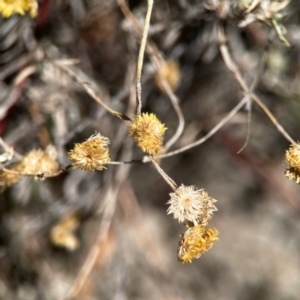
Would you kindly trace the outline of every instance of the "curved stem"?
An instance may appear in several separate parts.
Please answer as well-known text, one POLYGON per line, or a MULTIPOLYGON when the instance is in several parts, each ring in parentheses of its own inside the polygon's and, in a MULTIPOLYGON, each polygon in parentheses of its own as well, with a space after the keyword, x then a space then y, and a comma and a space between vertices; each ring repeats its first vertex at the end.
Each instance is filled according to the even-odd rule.
MULTIPOLYGON (((247 94, 220 122, 207 133, 207 134, 197 141, 186 146, 166 154, 155 156, 154 159, 161 159, 173 156, 186 151, 203 143, 206 141, 213 135, 221 128, 223 127, 225 123, 229 121, 249 100, 249 96, 247 94)), ((151 159, 148 155, 143 158, 143 162, 147 162, 151 161, 151 159)))
POLYGON ((242 76, 232 58, 229 51, 227 44, 227 39, 223 24, 220 22, 218 29, 218 34, 220 51, 223 58, 224 62, 227 67, 233 74, 236 80, 245 94, 249 94, 249 95, 253 100, 263 111, 271 121, 277 129, 283 136, 283 137, 291 143, 296 143, 292 138, 280 124, 275 117, 262 101, 260 100, 258 96, 251 92, 242 76))
POLYGON ((94 100, 110 113, 115 116, 119 118, 127 121, 131 121, 131 118, 119 112, 115 111, 105 104, 102 100, 90 86, 91 85, 87 82, 82 81, 81 79, 68 68, 52 59, 46 52, 47 51, 43 51, 49 62, 55 67, 67 75, 82 87, 94 100))
POLYGON ((145 20, 144 28, 142 36, 141 44, 139 52, 137 67, 136 91, 137 105, 137 115, 141 114, 142 105, 141 94, 141 76, 143 64, 144 55, 147 39, 147 37, 149 29, 151 15, 153 4, 153 0, 148 0, 148 5, 147 12, 145 20))

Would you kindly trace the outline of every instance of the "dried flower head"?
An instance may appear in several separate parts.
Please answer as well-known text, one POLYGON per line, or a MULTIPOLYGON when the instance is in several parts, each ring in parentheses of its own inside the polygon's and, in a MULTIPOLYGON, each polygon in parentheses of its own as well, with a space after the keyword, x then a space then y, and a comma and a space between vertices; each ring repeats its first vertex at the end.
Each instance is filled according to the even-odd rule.
POLYGON ((242 21, 239 22, 239 27, 244 27, 256 21, 263 23, 274 28, 280 41, 290 48, 290 44, 284 36, 286 31, 281 22, 284 16, 285 15, 280 12, 292 1, 288 0, 277 1, 261 0, 240 0, 234 5, 233 10, 233 15, 242 21))
POLYGON ((150 155, 154 156, 159 153, 163 143, 163 139, 164 133, 167 129, 158 119, 154 114, 143 113, 143 114, 137 116, 131 124, 129 128, 129 135, 136 141, 138 145, 142 150, 150 155))
POLYGON ((45 151, 44 151, 40 149, 34 149, 25 155, 24 156, 19 166, 20 168, 21 173, 30 175, 39 174, 43 173, 52 174, 58 171, 59 167, 59 166, 56 160, 57 154, 55 148, 51 145, 47 147, 45 151))
POLYGON ((13 185, 19 181, 21 176, 20 175, 16 166, 14 168, 7 170, 9 171, 4 170, 0 172, 0 190, 4 190, 8 187, 12 186, 13 185))
POLYGON ((299 184, 300 182, 300 144, 296 143, 295 144, 291 144, 289 150, 286 151, 285 160, 285 161, 287 165, 287 169, 285 173, 286 177, 294 181, 299 184))
POLYGON ((206 225, 213 215, 213 211, 217 210, 213 203, 217 201, 216 200, 208 196, 206 192, 203 189, 197 190, 195 186, 185 186, 182 184, 174 193, 170 193, 171 199, 166 203, 171 205, 170 206, 167 211, 168 214, 173 214, 173 217, 180 222, 187 220, 191 222, 195 225, 199 223, 206 225))
POLYGON ((289 168, 289 169, 285 171, 285 175, 288 179, 293 181, 297 183, 298 184, 300 184, 300 171, 297 169, 293 168, 289 168))
POLYGON ((160 90, 161 92, 166 93, 161 77, 163 77, 165 80, 169 85, 172 91, 176 90, 180 82, 181 76, 180 68, 178 64, 175 60, 170 60, 160 67, 160 68, 155 76, 155 82, 157 86, 160 90))
POLYGON ((93 135, 86 141, 82 143, 77 143, 73 149, 69 152, 69 158, 72 164, 73 168, 80 168, 92 172, 96 170, 101 170, 105 169, 105 165, 110 161, 108 146, 110 142, 108 138, 103 136, 99 133, 93 135))
POLYGON ((23 15, 26 13, 24 12, 29 12, 32 18, 36 17, 37 13, 38 5, 37 0, 0 0, 0 13, 6 18, 8 18, 12 15, 17 13, 23 15))
POLYGON ((78 238, 74 235, 74 231, 79 227, 80 221, 79 215, 76 213, 72 213, 63 217, 56 225, 51 228, 50 235, 50 241, 56 246, 64 248, 70 251, 75 251, 79 246, 79 242, 78 238))
POLYGON ((209 197, 207 193, 203 190, 201 190, 202 203, 202 207, 199 217, 198 223, 203 225, 206 226, 208 222, 212 217, 213 216, 213 212, 218 210, 214 204, 217 200, 211 197, 209 197))
POLYGON ((199 258, 202 254, 206 252, 213 246, 214 242, 218 240, 218 232, 216 228, 207 228, 200 224, 196 226, 189 228, 185 233, 181 235, 181 240, 179 243, 178 255, 178 259, 181 263, 185 264, 187 263, 191 263, 192 259, 199 258))

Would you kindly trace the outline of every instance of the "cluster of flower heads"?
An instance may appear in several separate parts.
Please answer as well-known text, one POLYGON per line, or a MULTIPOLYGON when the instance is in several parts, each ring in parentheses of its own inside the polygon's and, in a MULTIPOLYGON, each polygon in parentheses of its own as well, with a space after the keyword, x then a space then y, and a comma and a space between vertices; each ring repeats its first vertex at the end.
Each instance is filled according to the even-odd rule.
MULTIPOLYGON (((51 144, 44 150, 38 149, 34 149, 23 156, 22 160, 18 163, 14 165, 11 169, 0 171, 0 188, 4 189, 11 186, 19 181, 22 175, 27 175, 32 176, 45 173, 48 174, 52 174, 58 171, 59 167, 57 160, 57 153, 55 149, 51 144)), ((35 176, 36 181, 40 177, 35 176)))
POLYGON ((8 18, 15 14, 25 15, 25 12, 29 12, 31 18, 32 18, 36 17, 38 8, 38 5, 37 0, 0 0, 0 13, 4 16, 2 17, 8 18))
MULTIPOLYGON (((181 240, 179 243, 178 256, 178 260, 182 263, 186 264, 191 262, 193 258, 199 258, 202 254, 210 249, 218 238, 218 231, 214 228, 207 228, 208 223, 217 209, 214 204, 216 200, 208 196, 204 189, 198 190, 193 186, 186 186, 182 185, 174 191, 176 192, 170 194, 171 198, 168 202, 170 205, 167 211, 168 214, 172 214, 180 223, 184 222, 188 229, 185 233, 181 235, 181 240)), ((167 128, 160 122, 154 114, 150 114, 144 113, 136 117, 129 128, 129 134, 136 142, 139 147, 150 155, 154 156, 160 153, 163 143, 163 136, 167 128)))
POLYGON ((191 263, 193 258, 198 258, 212 247, 215 241, 218 240, 218 231, 214 228, 208 228, 207 225, 209 221, 213 216, 213 212, 218 210, 214 204, 217 201, 213 198, 209 197, 207 193, 202 189, 198 190, 195 186, 187 186, 181 185, 175 192, 170 194, 171 199, 166 203, 170 205, 167 211, 168 214, 173 214, 173 217, 181 223, 185 222, 185 226, 188 228, 186 232, 181 235, 181 241, 179 242, 178 259, 182 264, 191 263))
POLYGON ((287 167, 287 169, 285 173, 285 176, 289 179, 296 182, 298 184, 300 184, 300 144, 291 144, 290 148, 286 151, 285 160, 287 167))

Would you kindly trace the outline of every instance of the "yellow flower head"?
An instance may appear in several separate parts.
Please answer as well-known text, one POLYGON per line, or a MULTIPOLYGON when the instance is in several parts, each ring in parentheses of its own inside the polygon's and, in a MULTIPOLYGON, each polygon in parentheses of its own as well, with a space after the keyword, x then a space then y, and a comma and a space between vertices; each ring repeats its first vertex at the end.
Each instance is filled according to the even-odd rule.
POLYGON ((92 172, 96 170, 100 170, 105 169, 105 164, 107 164, 110 160, 108 146, 110 142, 109 139, 103 136, 99 133, 92 135, 87 141, 81 143, 77 143, 73 149, 69 152, 69 158, 72 164, 73 168, 80 168, 92 172))
POLYGON ((206 252, 213 246, 214 242, 218 240, 218 232, 216 228, 207 228, 200 224, 196 226, 189 228, 185 233, 181 235, 181 240, 179 243, 178 255, 178 259, 181 263, 185 264, 187 263, 191 263, 192 259, 199 258, 202 254, 206 252))
POLYGON ((142 150, 150 155, 154 156, 158 154, 163 144, 163 139, 164 133, 167 129, 157 118, 154 114, 143 113, 143 114, 137 116, 131 124, 129 128, 129 135, 136 141, 138 145, 142 150))
POLYGON ((18 171, 17 164, 15 167, 7 171, 4 170, 0 172, 0 190, 2 190, 2 191, 18 182, 20 178, 20 174, 19 176, 18 171), (8 172, 11 171, 13 172, 8 172))
POLYGON ((51 145, 47 147, 45 151, 44 151, 40 149, 35 149, 31 151, 25 155, 24 156, 20 164, 20 172, 24 174, 29 174, 31 175, 43 173, 52 174, 58 171, 59 167, 59 166, 56 160, 57 156, 57 154, 55 148, 51 145))
POLYGON ((79 227, 80 223, 80 219, 78 214, 76 213, 72 213, 65 216, 55 225, 51 228, 50 235, 50 239, 52 243, 56 246, 64 248, 69 251, 75 251, 79 246, 79 242, 78 238, 74 235, 74 231, 79 227))
POLYGON ((300 144, 296 143, 298 144, 291 144, 290 148, 286 151, 285 160, 285 161, 287 165, 287 169, 285 173, 286 177, 294 181, 299 184, 300 182, 300 144))
POLYGON ((167 211, 168 214, 173 214, 173 217, 180 222, 187 220, 191 222, 195 225, 199 223, 206 225, 213 215, 213 211, 217 210, 213 203, 217 201, 212 198, 208 197, 207 193, 203 189, 197 190, 195 186, 185 186, 182 184, 174 193, 170 193, 171 199, 166 203, 170 205, 167 211))
POLYGON ((0 13, 6 18, 8 18, 12 15, 17 13, 23 15, 26 13, 24 12, 29 12, 32 18, 36 17, 37 13, 38 5, 37 0, 0 0, 0 13))
POLYGON ((162 76, 169 85, 172 91, 176 90, 179 84, 181 78, 181 74, 180 69, 178 64, 175 60, 171 60, 166 62, 163 66, 161 66, 157 73, 155 77, 155 82, 160 91, 166 94, 165 89, 161 78, 162 76))

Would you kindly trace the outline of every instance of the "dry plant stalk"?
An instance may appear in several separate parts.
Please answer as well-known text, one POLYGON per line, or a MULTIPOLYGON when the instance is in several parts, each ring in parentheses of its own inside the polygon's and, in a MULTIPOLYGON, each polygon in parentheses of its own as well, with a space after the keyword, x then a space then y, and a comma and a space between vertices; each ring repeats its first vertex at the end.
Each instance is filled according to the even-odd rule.
POLYGON ((137 107, 137 115, 141 115, 142 106, 141 91, 142 93, 141 80, 141 76, 143 64, 144 54, 147 40, 148 30, 149 32, 150 21, 153 4, 153 0, 148 0, 148 5, 147 12, 145 20, 144 28, 142 36, 141 44, 139 52, 138 60, 137 65, 137 72, 136 87, 137 107))
MULTIPOLYGON (((172 138, 168 141, 164 147, 164 153, 178 140, 182 133, 184 129, 185 123, 184 116, 181 109, 179 104, 179 100, 170 86, 167 79, 159 71, 162 67, 166 65, 166 63, 162 55, 154 43, 149 39, 146 48, 147 52, 149 53, 152 64, 156 67, 157 71, 156 77, 159 81, 163 89, 169 98, 176 113, 179 121, 177 129, 172 138)), ((127 3, 123 0, 117 0, 120 7, 123 13, 126 18, 130 23, 134 29, 141 37, 142 31, 141 27, 139 23, 128 7, 127 3)))
POLYGON ((286 131, 281 125, 275 117, 265 105, 258 97, 258 96, 251 92, 242 76, 230 55, 230 51, 228 49, 227 42, 227 38, 225 32, 224 26, 220 23, 218 28, 218 32, 220 51, 223 58, 224 62, 227 67, 233 74, 237 82, 245 94, 250 96, 257 105, 258 105, 271 121, 277 129, 283 136, 287 140, 291 143, 295 143, 294 141, 286 131))

